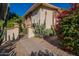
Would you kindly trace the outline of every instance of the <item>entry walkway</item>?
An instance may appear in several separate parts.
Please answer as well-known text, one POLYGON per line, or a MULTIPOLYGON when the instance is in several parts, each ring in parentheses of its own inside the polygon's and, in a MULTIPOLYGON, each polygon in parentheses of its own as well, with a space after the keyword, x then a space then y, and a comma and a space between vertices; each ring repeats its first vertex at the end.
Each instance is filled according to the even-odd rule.
POLYGON ((28 39, 26 36, 24 37, 18 42, 17 41, 16 48, 17 55, 30 55, 32 51, 34 52, 38 52, 39 50, 43 51, 48 50, 48 51, 53 53, 54 55, 61 56, 70 56, 72 54, 68 54, 68 53, 63 51, 55 46, 52 45, 43 39, 39 38, 32 38, 28 39))

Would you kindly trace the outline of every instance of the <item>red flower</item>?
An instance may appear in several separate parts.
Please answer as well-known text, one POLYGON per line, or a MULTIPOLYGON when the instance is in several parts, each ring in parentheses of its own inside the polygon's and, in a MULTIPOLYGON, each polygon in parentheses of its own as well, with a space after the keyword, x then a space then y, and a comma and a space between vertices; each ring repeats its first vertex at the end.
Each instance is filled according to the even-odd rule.
POLYGON ((56 19, 56 22, 60 22, 62 20, 60 19, 56 19))
POLYGON ((68 11, 63 11, 57 15, 56 16, 57 20, 56 18, 56 24, 55 28, 56 30, 60 30, 61 26, 60 27, 60 22, 64 16, 67 16, 69 14, 68 11))
POLYGON ((60 19, 63 17, 68 15, 70 13, 67 11, 63 11, 57 15, 57 18, 60 19))
POLYGON ((71 8, 68 10, 73 11, 77 10, 75 9, 77 8, 71 8))
POLYGON ((79 6, 75 7, 78 8, 79 8, 79 6))
POLYGON ((72 7, 75 8, 76 8, 77 4, 78 3, 71 3, 72 7))
POLYGON ((68 14, 68 11, 63 11, 62 14, 66 14, 64 15, 68 14))
POLYGON ((61 19, 62 17, 59 15, 58 14, 57 19, 61 19))
POLYGON ((72 7, 68 10, 72 11, 75 11, 77 8, 77 3, 71 3, 72 7))
POLYGON ((56 24, 55 29, 58 30, 60 29, 60 25, 58 24, 56 24))

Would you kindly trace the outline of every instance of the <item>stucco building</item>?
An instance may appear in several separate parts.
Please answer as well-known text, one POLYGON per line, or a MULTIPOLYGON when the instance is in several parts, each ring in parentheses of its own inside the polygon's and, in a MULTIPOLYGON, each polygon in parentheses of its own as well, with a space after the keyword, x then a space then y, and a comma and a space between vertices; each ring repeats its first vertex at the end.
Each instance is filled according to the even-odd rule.
MULTIPOLYGON (((26 28, 33 28, 33 24, 38 24, 36 23, 40 24, 38 25, 45 24, 46 28, 46 29, 50 29, 52 27, 53 29, 56 24, 56 16, 59 12, 59 11, 63 10, 62 9, 53 5, 46 3, 36 3, 34 4, 33 4, 31 8, 25 13, 25 16, 24 14, 26 28)), ((29 32, 29 31, 28 30, 28 32, 29 32)), ((31 35, 32 35, 32 34, 31 33, 31 35)))

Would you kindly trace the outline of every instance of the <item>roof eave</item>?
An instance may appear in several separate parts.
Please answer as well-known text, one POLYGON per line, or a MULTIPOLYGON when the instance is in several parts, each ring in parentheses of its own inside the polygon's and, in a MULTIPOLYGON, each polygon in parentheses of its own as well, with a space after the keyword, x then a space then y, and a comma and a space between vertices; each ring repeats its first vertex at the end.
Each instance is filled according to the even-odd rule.
POLYGON ((26 13, 22 16, 25 17, 36 8, 41 5, 54 9, 55 9, 59 10, 57 9, 61 10, 61 8, 55 6, 47 3, 37 3, 33 4, 31 8, 27 10, 29 11, 25 12, 26 13))

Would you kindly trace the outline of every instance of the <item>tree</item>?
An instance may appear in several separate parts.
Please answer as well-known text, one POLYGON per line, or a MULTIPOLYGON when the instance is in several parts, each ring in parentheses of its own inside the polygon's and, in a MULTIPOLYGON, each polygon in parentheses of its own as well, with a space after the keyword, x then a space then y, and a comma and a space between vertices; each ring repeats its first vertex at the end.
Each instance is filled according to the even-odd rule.
MULTIPOLYGON (((6 32, 6 28, 11 27, 13 27, 15 22, 16 22, 16 19, 20 17, 15 13, 10 11, 10 7, 8 6, 11 4, 7 4, 3 5, 5 4, 0 4, 0 7, 7 5, 6 8, 4 8, 0 9, 2 13, 2 11, 4 10, 2 9, 5 9, 3 13, 1 14, 3 14, 3 17, 1 21, 0 22, 1 22, 0 26, 2 26, 2 29, 0 29, 1 30, 3 31, 0 32, 0 46, 2 42, 4 37, 4 33, 6 32)), ((0 16, 1 16, 1 15, 0 14, 0 16)))
POLYGON ((23 30, 23 26, 24 22, 23 24, 24 19, 22 17, 18 17, 20 18, 16 19, 16 21, 19 25, 19 32, 22 32, 23 30))

